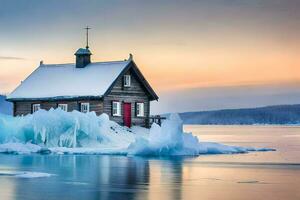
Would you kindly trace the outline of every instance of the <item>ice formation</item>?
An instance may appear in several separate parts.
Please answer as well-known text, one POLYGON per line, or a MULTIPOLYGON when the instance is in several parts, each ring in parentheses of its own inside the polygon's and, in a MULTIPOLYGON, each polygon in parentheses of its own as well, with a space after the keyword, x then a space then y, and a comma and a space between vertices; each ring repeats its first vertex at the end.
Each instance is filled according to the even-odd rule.
POLYGON ((130 155, 153 156, 172 156, 179 155, 194 156, 202 154, 221 154, 244 153, 251 151, 265 151, 274 150, 265 148, 261 149, 232 146, 208 142, 200 142, 198 138, 190 133, 183 132, 183 125, 181 120, 177 114, 173 114, 159 126, 154 123, 150 129, 139 127, 126 128, 108 119, 110 118, 105 114, 98 116, 93 112, 85 114, 77 111, 69 112, 65 112, 59 109, 52 109, 48 111, 40 110, 33 114, 19 117, 15 117, 4 115, 0 115, 0 153, 14 153, 18 154, 31 153, 82 154, 111 154, 130 155))
POLYGON ((0 171, 0 176, 7 176, 21 178, 36 178, 49 177, 54 175, 52 174, 40 172, 36 172, 22 171, 0 171))

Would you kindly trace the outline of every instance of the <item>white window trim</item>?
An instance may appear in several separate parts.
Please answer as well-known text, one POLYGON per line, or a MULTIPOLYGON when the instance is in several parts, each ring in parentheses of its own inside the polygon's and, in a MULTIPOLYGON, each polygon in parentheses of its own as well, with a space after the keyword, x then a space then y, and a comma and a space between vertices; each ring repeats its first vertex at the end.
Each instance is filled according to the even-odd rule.
POLYGON ((41 109, 41 105, 39 104, 32 104, 32 113, 33 113, 41 109))
POLYGON ((62 110, 67 112, 68 110, 68 104, 58 104, 58 106, 56 106, 62 110))
POLYGON ((90 104, 88 103, 81 103, 80 106, 81 111, 80 109, 80 111, 84 113, 86 113, 90 112, 90 104), (86 105, 86 109, 87 110, 83 109, 86 105))
POLYGON ((131 76, 129 75, 124 75, 124 87, 130 87, 131 85, 131 76))
POLYGON ((121 102, 117 101, 113 101, 112 104, 112 115, 115 116, 121 116, 121 102), (114 111, 115 110, 118 112, 114 113, 114 111))
POLYGON ((144 103, 142 102, 137 102, 136 105, 136 113, 137 117, 144 117, 145 113, 144 115, 144 103))

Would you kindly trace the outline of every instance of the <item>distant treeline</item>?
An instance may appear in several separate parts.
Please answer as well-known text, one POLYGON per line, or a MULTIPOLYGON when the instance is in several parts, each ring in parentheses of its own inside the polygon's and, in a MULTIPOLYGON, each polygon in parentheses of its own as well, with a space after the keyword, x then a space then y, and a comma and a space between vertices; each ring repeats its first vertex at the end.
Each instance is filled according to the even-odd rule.
POLYGON ((262 107, 258 108, 240 109, 231 109, 211 111, 192 112, 180 113, 180 115, 185 124, 200 124, 207 125, 211 124, 220 125, 241 125, 264 124, 300 124, 300 104, 295 105, 283 105, 262 107))

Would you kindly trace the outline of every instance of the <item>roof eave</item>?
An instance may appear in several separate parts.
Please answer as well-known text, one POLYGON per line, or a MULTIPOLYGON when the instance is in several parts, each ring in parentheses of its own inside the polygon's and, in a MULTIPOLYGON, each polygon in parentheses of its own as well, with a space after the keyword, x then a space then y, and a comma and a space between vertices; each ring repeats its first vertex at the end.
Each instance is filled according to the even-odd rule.
POLYGON ((7 101, 11 102, 28 101, 51 101, 68 100, 98 100, 102 98, 103 96, 104 95, 101 95, 97 96, 62 96, 52 97, 34 98, 6 98, 7 101))

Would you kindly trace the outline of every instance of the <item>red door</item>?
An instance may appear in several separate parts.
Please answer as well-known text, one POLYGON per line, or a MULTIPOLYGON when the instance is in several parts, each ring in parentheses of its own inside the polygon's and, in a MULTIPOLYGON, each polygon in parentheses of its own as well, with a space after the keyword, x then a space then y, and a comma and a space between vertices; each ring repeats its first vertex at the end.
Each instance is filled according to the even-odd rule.
POLYGON ((123 114, 124 118, 124 125, 128 127, 131 127, 131 103, 124 103, 123 106, 124 116, 123 114))

